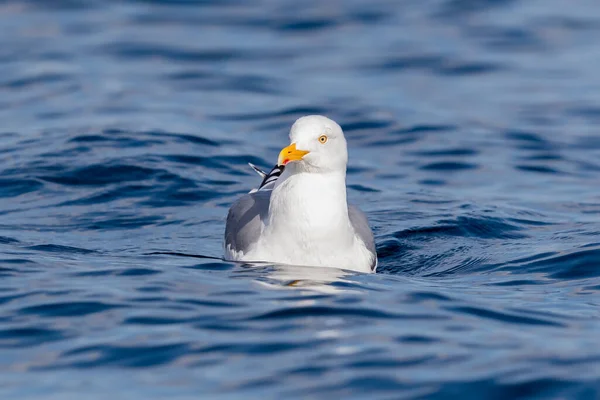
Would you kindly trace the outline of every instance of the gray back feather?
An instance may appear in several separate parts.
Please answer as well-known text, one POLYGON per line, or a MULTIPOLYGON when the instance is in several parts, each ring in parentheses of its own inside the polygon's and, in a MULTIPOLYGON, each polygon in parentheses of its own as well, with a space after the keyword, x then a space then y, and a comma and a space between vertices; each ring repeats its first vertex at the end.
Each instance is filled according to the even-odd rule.
MULTIPOLYGON (((350 221, 358 237, 362 240, 366 247, 373 255, 375 261, 376 259, 376 248, 373 233, 369 225, 367 218, 364 213, 357 208, 349 204, 348 208, 348 212, 350 221)), ((376 262, 371 267, 373 270, 376 266, 376 262)))
POLYGON ((225 246, 230 246, 233 251, 240 252, 247 252, 251 245, 256 242, 261 233, 264 226, 264 221, 267 219, 271 192, 270 190, 262 190, 244 195, 234 203, 230 209, 227 217, 225 235, 225 246))

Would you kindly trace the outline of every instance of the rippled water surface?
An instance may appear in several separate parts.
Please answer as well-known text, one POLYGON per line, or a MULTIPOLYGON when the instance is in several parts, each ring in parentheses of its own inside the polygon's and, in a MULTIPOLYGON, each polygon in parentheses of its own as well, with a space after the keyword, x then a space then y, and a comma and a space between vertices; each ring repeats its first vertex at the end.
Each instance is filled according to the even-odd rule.
POLYGON ((13 1, 0 1, 0 398, 49 399, 214 398, 515 398, 519 397, 594 398, 600 396, 600 64, 600 10, 595 1, 526 0, 318 1, 13 1), (348 197, 366 212, 375 232, 380 262, 379 274, 364 275, 329 269, 237 265, 219 260, 226 211, 235 198, 260 183, 247 161, 268 169, 287 140, 288 129, 297 117, 313 113, 329 115, 343 125, 349 144, 348 197), (170 252, 218 257, 214 259, 149 253, 170 252))

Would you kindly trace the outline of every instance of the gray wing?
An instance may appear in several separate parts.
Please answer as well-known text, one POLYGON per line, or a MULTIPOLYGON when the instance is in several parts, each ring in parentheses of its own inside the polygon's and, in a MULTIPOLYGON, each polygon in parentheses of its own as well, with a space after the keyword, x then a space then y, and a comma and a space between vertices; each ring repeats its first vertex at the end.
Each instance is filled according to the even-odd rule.
POLYGON ((374 262, 371 268, 375 270, 377 263, 377 259, 375 243, 373 233, 369 225, 367 218, 364 213, 357 208, 349 204, 348 210, 350 222, 354 229, 357 235, 364 243, 366 248, 373 254, 374 258, 374 262))
POLYGON ((264 222, 267 218, 271 193, 271 190, 261 190, 244 195, 235 202, 230 209, 227 217, 225 233, 225 244, 226 256, 228 250, 245 253, 258 239, 264 226, 264 222))

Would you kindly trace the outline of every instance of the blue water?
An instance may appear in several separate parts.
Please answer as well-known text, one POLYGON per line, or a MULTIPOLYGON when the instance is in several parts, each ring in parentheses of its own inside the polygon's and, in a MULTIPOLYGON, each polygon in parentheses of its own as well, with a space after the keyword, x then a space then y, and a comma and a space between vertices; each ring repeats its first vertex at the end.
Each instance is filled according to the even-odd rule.
POLYGON ((395 398, 595 398, 600 396, 600 12, 596 1, 523 0, 335 1, 124 1, 0 1, 0 399, 395 398), (232 201, 261 182, 246 163, 271 168, 295 118, 314 113, 327 115, 343 125, 349 145, 348 197, 366 212, 375 232, 380 263, 378 274, 368 275, 325 269, 238 265, 216 259, 149 253, 168 252, 220 257, 225 216, 232 201))

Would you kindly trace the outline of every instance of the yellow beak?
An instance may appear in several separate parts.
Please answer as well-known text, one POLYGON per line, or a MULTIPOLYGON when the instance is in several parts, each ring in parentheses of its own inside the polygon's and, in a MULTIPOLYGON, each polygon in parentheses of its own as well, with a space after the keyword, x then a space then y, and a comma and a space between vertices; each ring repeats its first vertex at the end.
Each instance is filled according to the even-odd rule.
POLYGON ((301 160, 305 155, 309 153, 309 151, 300 150, 296 149, 296 144, 292 142, 292 144, 282 149, 279 155, 277 164, 280 166, 285 165, 289 162, 301 160))

